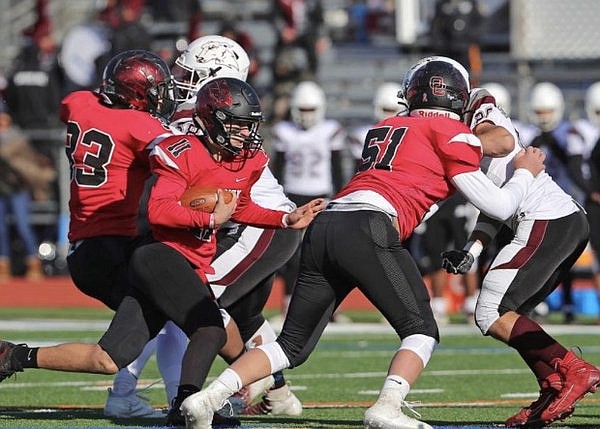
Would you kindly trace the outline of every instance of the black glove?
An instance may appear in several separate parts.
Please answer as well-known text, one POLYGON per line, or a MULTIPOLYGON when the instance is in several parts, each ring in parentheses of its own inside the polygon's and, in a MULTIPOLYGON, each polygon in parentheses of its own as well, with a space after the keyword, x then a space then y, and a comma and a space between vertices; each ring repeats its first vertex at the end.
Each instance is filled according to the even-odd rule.
POLYGON ((442 259, 442 266, 448 273, 455 274, 464 274, 469 271, 472 266, 474 262, 474 258, 472 254, 464 250, 453 250, 447 251, 441 253, 442 259))

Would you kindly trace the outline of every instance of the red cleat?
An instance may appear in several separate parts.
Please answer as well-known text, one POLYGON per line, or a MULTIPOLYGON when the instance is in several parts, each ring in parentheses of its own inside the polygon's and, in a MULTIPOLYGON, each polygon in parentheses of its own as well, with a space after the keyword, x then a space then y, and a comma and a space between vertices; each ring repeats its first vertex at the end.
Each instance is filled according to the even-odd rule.
POLYGON ((595 393, 600 383, 600 369, 577 357, 573 352, 569 351, 563 359, 555 359, 554 364, 562 378, 563 386, 559 394, 540 415, 540 422, 544 424, 548 424, 554 421, 564 419, 573 413, 576 403, 588 393, 595 393))
POLYGON ((558 373, 554 373, 540 381, 540 396, 528 406, 521 409, 514 415, 508 418, 504 424, 508 427, 519 427, 533 425, 540 421, 540 415, 544 409, 558 397, 560 392, 562 389, 562 381, 560 376, 558 373))

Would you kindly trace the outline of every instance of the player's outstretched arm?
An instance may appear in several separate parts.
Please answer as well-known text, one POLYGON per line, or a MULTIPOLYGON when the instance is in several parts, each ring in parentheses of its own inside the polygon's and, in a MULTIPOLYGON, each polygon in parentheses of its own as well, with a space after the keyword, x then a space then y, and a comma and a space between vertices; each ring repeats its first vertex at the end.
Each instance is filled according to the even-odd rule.
POLYGON ((323 198, 317 198, 298 208, 286 215, 285 222, 289 228, 296 229, 302 229, 309 225, 310 223, 319 212, 323 211, 326 206, 326 200, 323 198))

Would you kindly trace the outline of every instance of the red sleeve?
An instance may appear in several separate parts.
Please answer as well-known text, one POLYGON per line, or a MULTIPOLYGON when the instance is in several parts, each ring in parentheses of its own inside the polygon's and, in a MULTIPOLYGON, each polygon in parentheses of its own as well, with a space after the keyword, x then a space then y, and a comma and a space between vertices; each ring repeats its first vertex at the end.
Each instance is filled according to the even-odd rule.
POLYGON ((237 206, 232 218, 235 222, 246 224, 257 227, 266 228, 283 228, 282 218, 287 213, 282 211, 267 209, 258 205, 251 200, 249 193, 252 187, 260 177, 266 165, 266 162, 262 169, 255 170, 251 176, 247 187, 240 193, 237 206))
POLYGON ((483 154, 480 140, 473 134, 467 126, 458 121, 449 119, 444 121, 439 121, 439 126, 433 126, 438 152, 443 162, 446 176, 450 178, 462 173, 471 172, 478 170, 483 154))
POLYGON ((151 191, 148 203, 148 219, 151 224, 175 228, 208 227, 210 223, 210 213, 192 210, 179 204, 180 198, 190 182, 188 172, 192 171, 187 164, 188 160, 184 155, 177 160, 179 164, 175 164, 171 157, 164 151, 162 145, 155 148, 151 157, 151 168, 157 179, 151 191))

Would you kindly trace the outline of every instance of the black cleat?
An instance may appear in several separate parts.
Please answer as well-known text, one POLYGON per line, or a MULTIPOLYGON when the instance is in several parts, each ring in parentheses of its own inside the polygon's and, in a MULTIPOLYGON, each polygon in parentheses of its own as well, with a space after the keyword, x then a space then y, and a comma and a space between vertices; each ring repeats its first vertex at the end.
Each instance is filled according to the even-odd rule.
POLYGON ((180 399, 178 395, 172 401, 171 406, 167 414, 166 423, 167 426, 177 427, 181 426, 185 426, 185 419, 181 413, 179 409, 184 399, 180 399))
MULTIPOLYGON (((167 415, 167 420, 166 425, 173 427, 186 427, 185 419, 179 409, 183 401, 177 397, 172 400, 172 405, 167 415)), ((234 417, 228 417, 215 413, 212 420, 212 427, 217 428, 228 428, 241 426, 241 423, 239 419, 234 417)))
POLYGON ((235 417, 231 417, 223 416, 215 412, 213 416, 212 423, 213 428, 228 428, 237 427, 241 426, 241 421, 235 417))
POLYGON ((0 382, 13 375, 14 373, 23 371, 22 365, 14 358, 14 353, 15 349, 20 346, 6 341, 0 341, 0 382))

